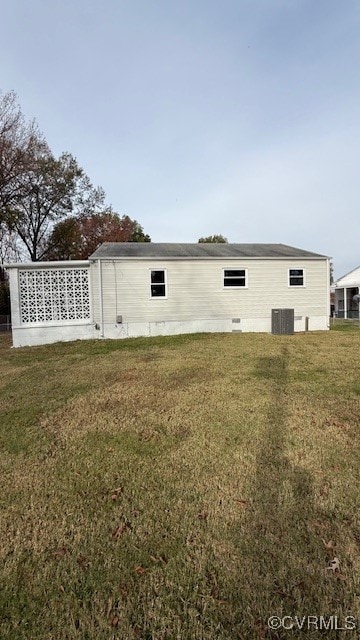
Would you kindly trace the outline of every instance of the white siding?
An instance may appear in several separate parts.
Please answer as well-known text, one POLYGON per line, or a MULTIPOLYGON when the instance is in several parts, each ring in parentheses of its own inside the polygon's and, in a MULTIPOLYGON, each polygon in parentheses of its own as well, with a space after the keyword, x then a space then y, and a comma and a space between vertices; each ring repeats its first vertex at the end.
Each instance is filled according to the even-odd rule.
MULTIPOLYGON (((123 323, 159 323, 225 319, 237 319, 253 321, 264 327, 262 320, 270 321, 272 308, 294 308, 299 328, 300 317, 323 318, 328 316, 329 310, 328 287, 328 261, 303 259, 289 260, 270 260, 253 259, 249 260, 127 260, 102 261, 103 319, 105 324, 116 324, 116 317, 121 314, 123 323), (150 298, 150 269, 165 269, 167 273, 167 298, 150 298), (228 269, 248 269, 248 288, 223 288, 223 268, 228 269), (306 287, 288 287, 288 268, 301 268, 305 269, 306 287)), ((94 321, 100 323, 99 305, 98 262, 91 266, 92 274, 94 321)))
POLYGON ((271 309, 276 308, 293 308, 295 317, 295 331, 304 331, 307 317, 309 330, 327 329, 329 312, 329 283, 327 259, 264 259, 220 260, 216 259, 196 260, 102 260, 102 306, 100 302, 99 261, 90 264, 90 318, 81 320, 22 323, 20 311, 19 269, 62 268, 88 265, 88 263, 38 263, 31 265, 13 265, 10 269, 10 278, 13 336, 13 346, 43 344, 57 341, 93 338, 121 338, 137 336, 165 335, 194 332, 271 331, 271 309), (150 298, 150 270, 166 270, 167 298, 150 298), (247 269, 247 288, 223 288, 224 270, 247 269), (305 287, 289 287, 289 268, 304 269, 305 287), (118 316, 122 316, 122 321, 117 321, 118 316))

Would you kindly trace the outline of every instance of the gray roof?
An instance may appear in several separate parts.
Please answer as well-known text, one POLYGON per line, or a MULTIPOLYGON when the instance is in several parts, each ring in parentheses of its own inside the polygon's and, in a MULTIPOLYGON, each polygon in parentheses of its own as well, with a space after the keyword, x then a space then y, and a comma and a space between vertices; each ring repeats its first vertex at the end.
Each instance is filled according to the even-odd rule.
POLYGON ((231 258, 326 258, 326 256, 281 244, 238 244, 216 243, 194 243, 190 244, 176 243, 127 243, 119 242, 115 243, 105 242, 90 256, 90 260, 102 258, 107 259, 117 258, 122 259, 178 259, 231 258))

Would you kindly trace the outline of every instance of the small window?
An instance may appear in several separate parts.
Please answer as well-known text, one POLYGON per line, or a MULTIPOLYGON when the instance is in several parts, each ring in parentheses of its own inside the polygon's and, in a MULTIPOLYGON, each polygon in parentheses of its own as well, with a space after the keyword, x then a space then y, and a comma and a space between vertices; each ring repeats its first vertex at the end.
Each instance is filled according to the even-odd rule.
POLYGON ((166 279, 165 270, 151 270, 151 297, 166 297, 166 279))
POLYGON ((289 286, 304 286, 304 269, 289 269, 289 286))
POLYGON ((247 282, 246 271, 245 269, 237 270, 228 270, 224 269, 224 287, 247 287, 247 282))

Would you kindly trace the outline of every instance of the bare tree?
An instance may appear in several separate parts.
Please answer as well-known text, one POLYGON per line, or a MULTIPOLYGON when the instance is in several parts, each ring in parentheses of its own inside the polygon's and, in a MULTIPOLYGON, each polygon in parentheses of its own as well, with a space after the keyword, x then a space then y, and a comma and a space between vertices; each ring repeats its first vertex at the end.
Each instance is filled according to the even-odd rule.
POLYGON ((115 225, 117 234, 141 241, 150 241, 149 237, 144 234, 140 225, 126 216, 118 220, 110 207, 105 205, 105 193, 100 187, 94 188, 87 176, 70 153, 63 153, 57 158, 53 155, 35 121, 27 122, 24 117, 19 106, 15 92, 10 92, 0 96, 0 261, 27 258, 35 262, 47 257, 52 252, 55 256, 64 253, 73 254, 71 234, 76 230, 81 246, 77 246, 76 252, 86 250, 84 237, 90 237, 93 246, 97 236, 104 232, 104 226, 113 233, 115 225), (64 225, 57 229, 59 221, 64 221, 64 225), (60 243, 57 248, 55 241, 60 243), (78 220, 75 226, 74 219, 78 220))
POLYGON ((35 148, 47 149, 46 143, 35 121, 27 122, 24 117, 18 104, 16 95, 13 91, 0 95, 0 222, 8 223, 12 217, 14 209, 23 196, 25 187, 24 180, 33 163, 34 152, 35 148))
POLYGON ((7 262, 18 262, 21 258, 21 252, 18 243, 17 239, 16 234, 10 231, 4 223, 0 225, 0 266, 7 262))

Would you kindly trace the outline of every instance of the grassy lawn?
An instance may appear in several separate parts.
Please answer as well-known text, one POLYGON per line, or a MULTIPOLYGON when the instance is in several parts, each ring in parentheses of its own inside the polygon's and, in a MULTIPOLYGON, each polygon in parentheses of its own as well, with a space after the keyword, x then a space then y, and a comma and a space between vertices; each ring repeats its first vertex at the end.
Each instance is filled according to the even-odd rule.
POLYGON ((347 319, 333 318, 330 320, 331 326, 331 330, 342 331, 352 331, 360 329, 360 323, 358 319, 347 319))
MULTIPOLYGON (((0 596, 1 638, 15 640, 217 640, 318 637, 323 634, 312 629, 270 631, 267 626, 268 616, 339 616, 339 626, 347 615, 360 616, 359 551, 360 542, 359 501, 360 456, 359 451, 360 398, 359 334, 358 329, 287 336, 252 334, 203 335, 121 341, 85 342, 12 350, 9 338, 0 335, 1 587, 0 596), (337 572, 327 568, 335 556, 340 560, 337 572)), ((327 631, 325 638, 356 638, 356 631, 327 631)))

